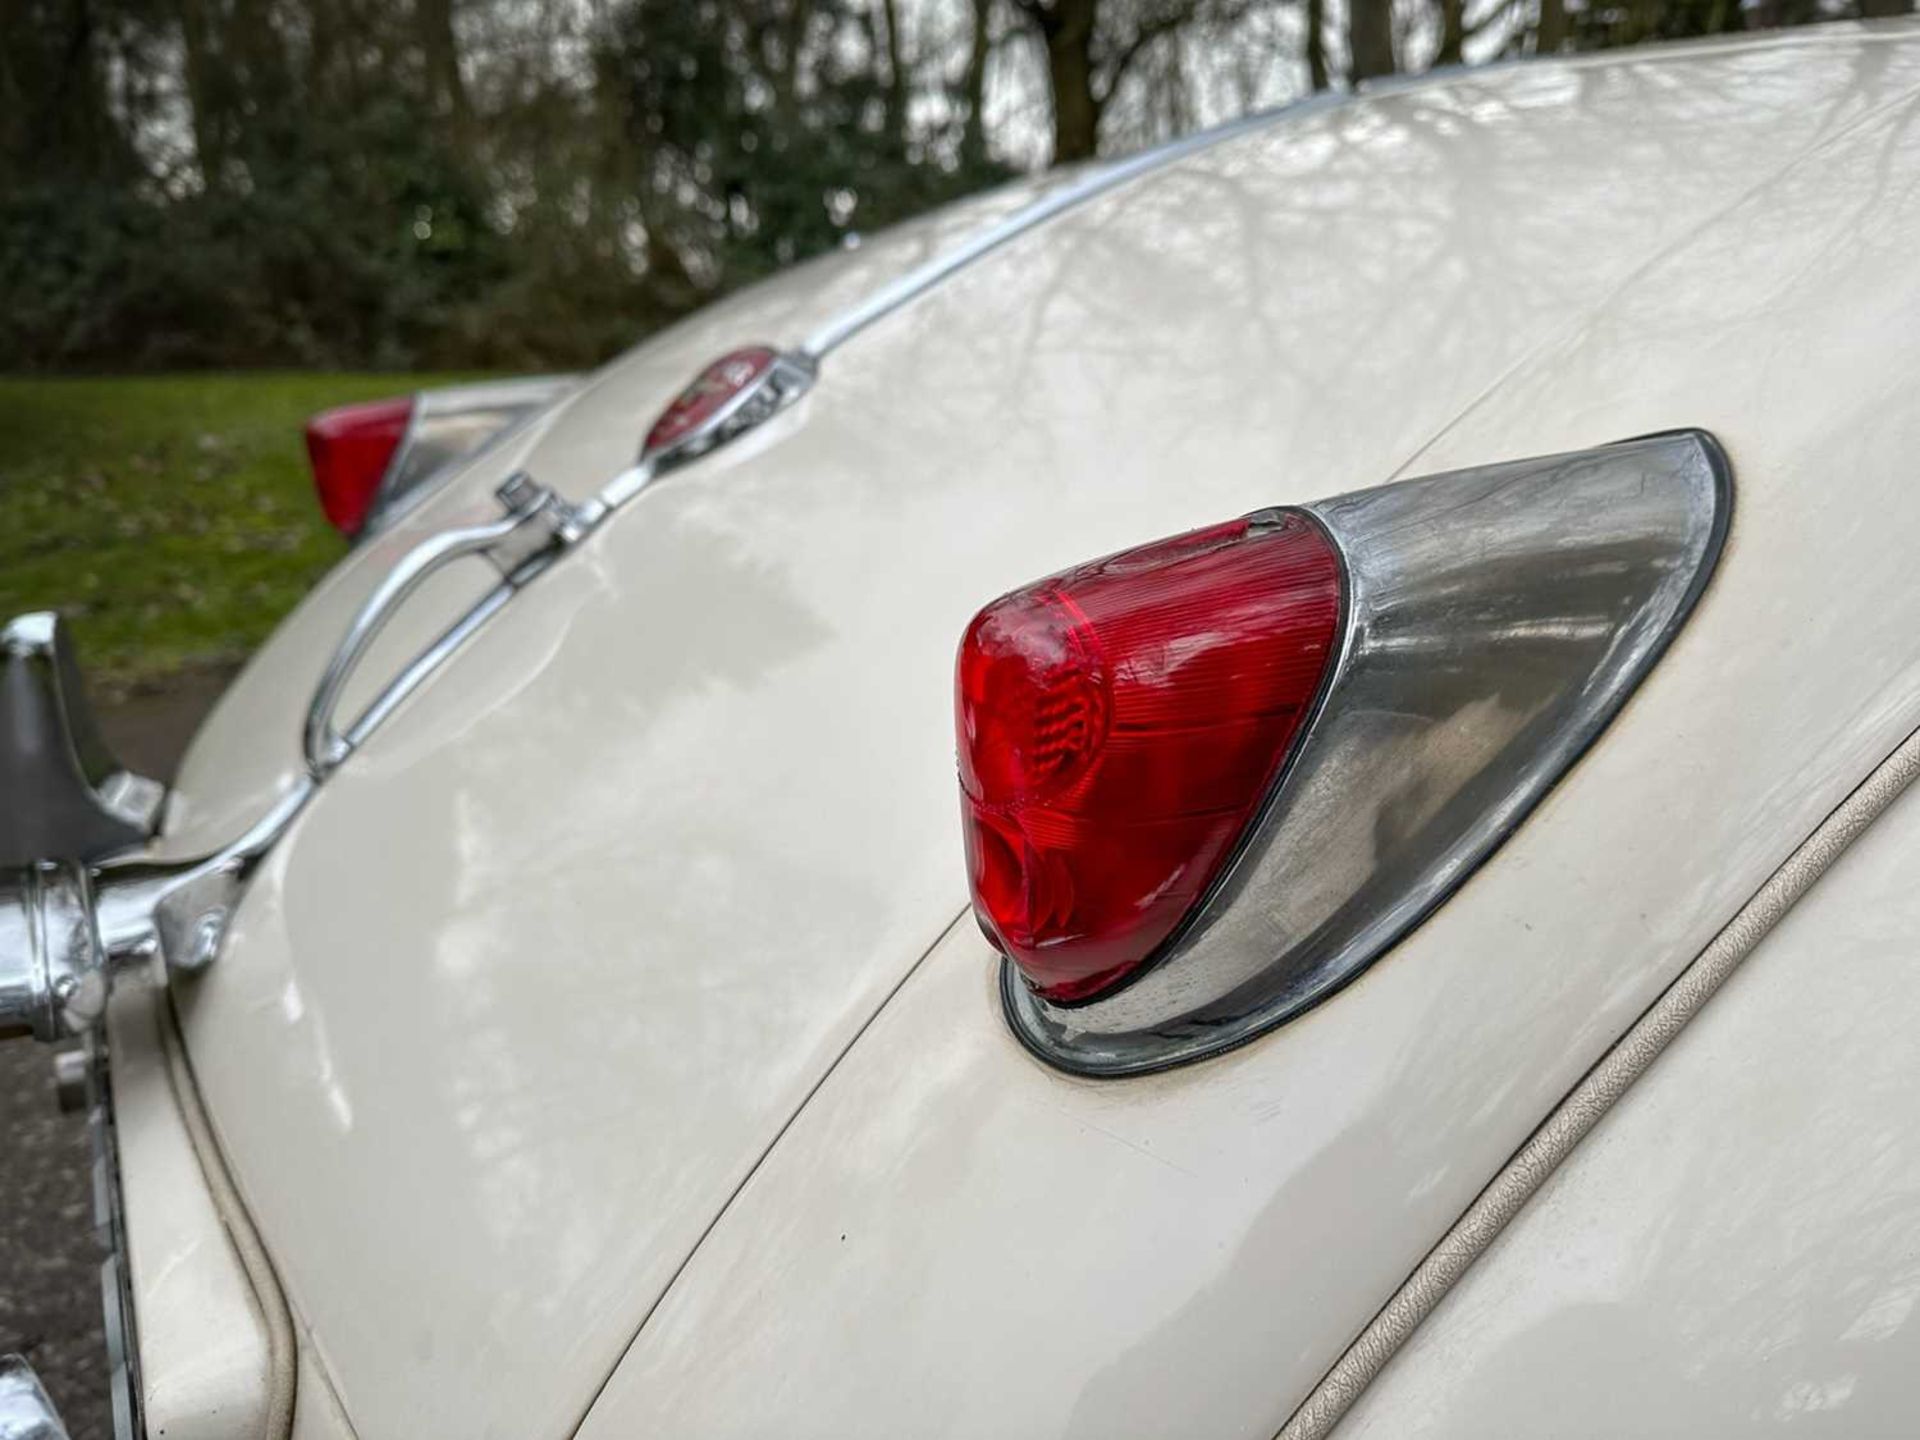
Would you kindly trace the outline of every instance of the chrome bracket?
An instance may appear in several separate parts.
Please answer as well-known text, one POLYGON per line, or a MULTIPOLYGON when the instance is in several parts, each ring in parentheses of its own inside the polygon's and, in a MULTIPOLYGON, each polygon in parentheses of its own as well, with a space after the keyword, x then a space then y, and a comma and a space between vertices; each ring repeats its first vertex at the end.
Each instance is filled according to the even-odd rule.
POLYGON ((557 556, 584 538, 607 512, 595 502, 573 506, 523 472, 515 472, 495 493, 504 513, 495 518, 441 532, 409 551, 363 605, 326 667, 310 703, 303 733, 303 747, 308 773, 319 782, 345 761, 373 730, 511 596, 548 567, 557 556), (501 579, 390 682, 344 727, 336 720, 343 693, 377 636, 405 603, 434 574, 455 561, 478 555, 490 561, 501 579))
POLYGON ((86 866, 72 861, 44 863, 21 871, 0 908, 0 1037, 24 1033, 48 1043, 84 1032, 104 1014, 108 988, 104 958, 94 926, 90 876, 86 866))

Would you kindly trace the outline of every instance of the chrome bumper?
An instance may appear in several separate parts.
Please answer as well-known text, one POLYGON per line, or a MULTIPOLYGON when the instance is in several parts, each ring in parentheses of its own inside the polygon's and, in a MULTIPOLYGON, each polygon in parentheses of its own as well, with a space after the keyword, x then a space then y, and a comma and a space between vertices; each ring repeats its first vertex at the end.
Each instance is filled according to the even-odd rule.
POLYGON ((69 1440, 68 1432, 32 1368, 24 1358, 15 1354, 0 1356, 0 1440, 69 1440))
MULTIPOLYGON (((62 1109, 80 1108, 67 1104, 76 1084, 84 1089, 76 1097, 88 1112, 95 1238, 105 1252, 100 1271, 113 1440, 144 1440, 132 1303, 111 1092, 107 1081, 106 1046, 99 1037, 89 1036, 84 1050, 63 1053, 85 1062, 77 1071, 62 1065, 62 1109)), ((0 1440, 69 1440, 69 1433, 29 1362, 20 1355, 0 1355, 0 1440)))

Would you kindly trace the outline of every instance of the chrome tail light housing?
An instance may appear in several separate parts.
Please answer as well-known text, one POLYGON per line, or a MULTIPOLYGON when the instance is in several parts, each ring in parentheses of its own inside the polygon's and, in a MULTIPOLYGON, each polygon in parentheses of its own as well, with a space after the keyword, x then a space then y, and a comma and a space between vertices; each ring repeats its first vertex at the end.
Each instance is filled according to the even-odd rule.
MULTIPOLYGON (((1452 893, 1501 845, 1607 725, 1675 635, 1703 591, 1723 546, 1733 497, 1728 463, 1711 435, 1685 430, 1579 452, 1430 476, 1248 518, 1263 527, 1295 515, 1329 538, 1339 557, 1343 615, 1312 714, 1272 760, 1273 779, 1230 854, 1169 934, 1096 994, 1063 997, 1006 960, 1001 981, 1006 1014, 1020 1040, 1046 1061, 1079 1074, 1116 1076, 1156 1070, 1230 1049, 1282 1024, 1353 980, 1452 893)), ((1104 655, 1106 667, 1169 663, 1165 648, 1152 658, 1104 655)), ((1205 606, 1192 609, 1196 636, 1215 625, 1205 606)))

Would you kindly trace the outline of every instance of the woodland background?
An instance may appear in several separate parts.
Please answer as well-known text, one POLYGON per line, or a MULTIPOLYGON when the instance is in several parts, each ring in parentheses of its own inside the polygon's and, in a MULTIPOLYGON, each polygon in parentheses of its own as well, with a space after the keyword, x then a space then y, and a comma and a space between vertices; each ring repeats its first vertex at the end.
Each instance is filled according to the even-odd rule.
POLYGON ((5 0, 0 6, 0 371, 89 372, 224 367, 535 369, 591 365, 732 286, 1013 173, 1125 151, 1254 109, 1429 67, 1911 10, 1914 0, 555 0, 5 0))

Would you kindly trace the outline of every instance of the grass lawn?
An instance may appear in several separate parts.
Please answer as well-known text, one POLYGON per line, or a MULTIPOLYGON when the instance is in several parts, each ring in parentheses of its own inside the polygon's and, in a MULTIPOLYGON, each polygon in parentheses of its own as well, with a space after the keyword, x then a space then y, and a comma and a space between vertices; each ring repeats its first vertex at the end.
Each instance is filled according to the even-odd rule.
POLYGON ((333 405, 396 394, 471 377, 288 372, 83 379, 0 378, 0 619, 30 609, 59 608, 69 617, 94 689, 110 695, 148 687, 181 670, 240 661, 347 547, 318 511, 301 435, 306 417, 333 405))

